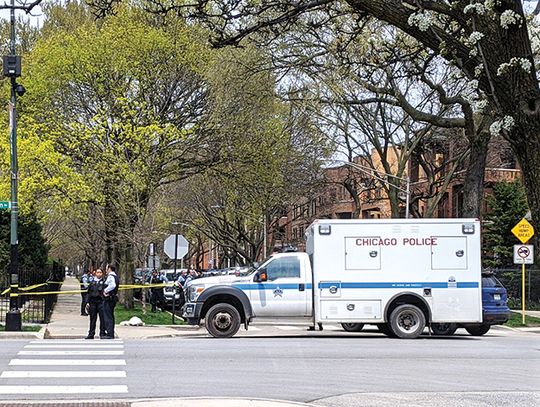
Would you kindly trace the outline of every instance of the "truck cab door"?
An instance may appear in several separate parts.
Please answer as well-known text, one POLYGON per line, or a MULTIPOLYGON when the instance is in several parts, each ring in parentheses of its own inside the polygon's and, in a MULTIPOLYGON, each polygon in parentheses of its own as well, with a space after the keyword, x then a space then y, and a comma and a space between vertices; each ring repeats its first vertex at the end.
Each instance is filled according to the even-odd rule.
POLYGON ((308 289, 305 278, 305 270, 302 269, 301 262, 298 256, 293 255, 289 256, 282 256, 274 258, 260 268, 254 275, 253 286, 250 292, 251 306, 256 317, 279 317, 283 316, 296 317, 300 317, 305 316, 307 312, 308 294, 308 289))

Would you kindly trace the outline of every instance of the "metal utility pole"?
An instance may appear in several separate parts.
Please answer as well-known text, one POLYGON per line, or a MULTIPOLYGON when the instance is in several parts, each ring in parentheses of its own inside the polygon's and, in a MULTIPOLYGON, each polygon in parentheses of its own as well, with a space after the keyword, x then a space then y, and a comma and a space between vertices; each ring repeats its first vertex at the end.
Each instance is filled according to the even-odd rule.
POLYGON ((16 133, 17 125, 16 105, 17 95, 22 96, 25 92, 25 88, 16 82, 16 78, 21 75, 21 57, 16 55, 15 26, 15 5, 14 0, 11 0, 10 13, 10 51, 9 55, 3 57, 3 70, 4 76, 9 77, 11 81, 11 95, 9 107, 10 154, 11 168, 11 215, 10 238, 10 309, 6 316, 6 331, 22 331, 22 322, 19 307, 18 293, 19 275, 18 270, 19 266, 18 251, 18 235, 17 231, 18 221, 18 172, 17 139, 16 133))
POLYGON ((262 220, 263 226, 263 235, 264 233, 263 240, 263 261, 266 259, 267 255, 267 221, 266 212, 264 212, 263 217, 263 222, 262 220))

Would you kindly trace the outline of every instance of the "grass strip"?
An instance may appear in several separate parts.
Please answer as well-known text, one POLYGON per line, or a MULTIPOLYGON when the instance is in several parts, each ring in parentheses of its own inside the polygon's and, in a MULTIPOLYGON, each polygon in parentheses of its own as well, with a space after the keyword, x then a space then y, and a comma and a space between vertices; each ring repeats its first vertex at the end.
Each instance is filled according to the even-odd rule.
MULTIPOLYGON (((40 331, 42 327, 39 325, 23 325, 22 327, 22 331, 27 332, 36 332, 40 331)), ((1 324, 0 325, 0 331, 5 331, 5 326, 1 324)))
POLYGON ((522 321, 522 317, 521 313, 512 312, 510 318, 504 325, 511 327, 539 327, 540 325, 540 318, 538 318, 526 315, 525 321, 525 325, 523 325, 522 321))
MULTIPOLYGON (((126 310, 122 304, 118 304, 115 309, 115 320, 117 324, 122 321, 126 321, 134 316, 138 317, 147 325, 172 325, 172 317, 170 313, 162 311, 154 312, 151 311, 151 305, 147 303, 146 309, 146 313, 144 316, 140 302, 135 304, 134 309, 126 310)), ((184 324, 183 320, 178 317, 175 317, 175 324, 180 325, 184 324)))

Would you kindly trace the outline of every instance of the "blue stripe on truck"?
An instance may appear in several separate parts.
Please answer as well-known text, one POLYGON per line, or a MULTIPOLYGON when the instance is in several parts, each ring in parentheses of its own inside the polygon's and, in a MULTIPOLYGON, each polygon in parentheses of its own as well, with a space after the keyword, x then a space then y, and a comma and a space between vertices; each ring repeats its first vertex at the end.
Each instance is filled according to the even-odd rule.
MULTIPOLYGON (((407 288, 449 288, 448 282, 370 282, 363 283, 357 282, 343 282, 339 283, 335 282, 322 282, 317 285, 319 289, 325 289, 338 285, 342 289, 384 289, 407 288)), ((247 291, 252 290, 267 290, 279 288, 283 290, 299 290, 299 284, 297 283, 292 284, 288 283, 284 284, 266 283, 254 283, 252 284, 233 284, 234 287, 247 291)), ((457 288, 479 288, 479 283, 477 282, 457 282, 457 288)), ((312 284, 306 284, 305 289, 312 289, 312 284)))
MULTIPOLYGON (((378 288, 382 289, 397 288, 449 288, 449 282, 368 282, 364 283, 356 282, 342 282, 338 284, 341 289, 358 288, 378 288)), ((479 288, 479 282, 457 282, 457 288, 479 288)), ((337 282, 323 282, 318 285, 319 289, 329 288, 336 285, 337 282)))

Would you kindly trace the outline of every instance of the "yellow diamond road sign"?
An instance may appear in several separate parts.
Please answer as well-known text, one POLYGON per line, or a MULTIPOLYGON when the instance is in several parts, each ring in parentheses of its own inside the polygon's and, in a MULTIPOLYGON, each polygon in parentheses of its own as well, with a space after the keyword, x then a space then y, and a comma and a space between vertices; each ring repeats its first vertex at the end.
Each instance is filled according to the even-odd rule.
POLYGON ((511 231, 522 243, 526 243, 534 234, 534 229, 532 225, 524 218, 519 222, 518 222, 511 231))

